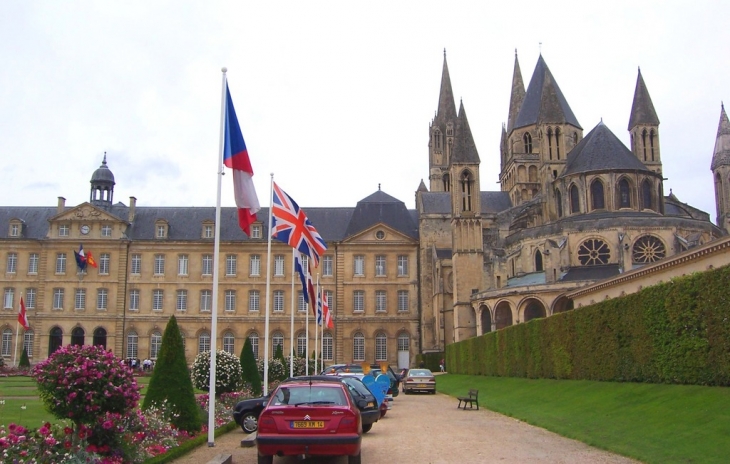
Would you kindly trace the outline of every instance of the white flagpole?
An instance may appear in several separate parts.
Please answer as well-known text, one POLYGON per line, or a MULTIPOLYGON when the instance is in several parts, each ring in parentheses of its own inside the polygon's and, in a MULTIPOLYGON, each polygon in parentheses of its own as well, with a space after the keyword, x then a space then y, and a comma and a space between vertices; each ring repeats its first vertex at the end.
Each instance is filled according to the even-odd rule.
POLYGON ((295 303, 295 276, 296 272, 295 267, 295 256, 296 250, 292 247, 292 274, 291 297, 291 312, 290 335, 290 377, 294 377, 294 325, 295 303))
POLYGON ((215 447, 215 402, 216 368, 217 328, 218 290, 219 269, 220 235, 221 201, 222 178, 224 174, 223 165, 223 155, 225 140, 226 98, 226 78, 227 68, 222 67, 222 74, 221 125, 220 123, 218 168, 217 177, 217 197, 215 217, 214 252, 212 298, 210 364, 209 382, 208 447, 215 447))
POLYGON ((16 368, 18 366, 16 360, 17 362, 17 350, 19 335, 19 323, 20 322, 16 321, 16 336, 14 354, 13 364, 16 368))
MULTIPOLYGON (((308 295, 309 302, 307 308, 305 322, 305 365, 306 375, 310 375, 309 368, 309 312, 312 304, 311 299, 311 295, 308 295)), ((309 267, 307 262, 306 274, 307 292, 309 291, 309 267)))
POLYGON ((316 306, 315 324, 315 375, 317 375, 319 371, 317 365, 318 367, 318 330, 319 324, 318 320, 319 314, 319 274, 317 274, 317 284, 315 296, 315 308, 316 306))
POLYGON ((268 370, 269 348, 269 319, 270 303, 271 249, 271 240, 273 220, 272 212, 273 206, 273 180, 274 174, 270 173, 270 180, 269 211, 267 249, 266 284, 265 324, 265 331, 264 338, 265 342, 264 351, 264 379, 263 394, 268 395, 268 370))

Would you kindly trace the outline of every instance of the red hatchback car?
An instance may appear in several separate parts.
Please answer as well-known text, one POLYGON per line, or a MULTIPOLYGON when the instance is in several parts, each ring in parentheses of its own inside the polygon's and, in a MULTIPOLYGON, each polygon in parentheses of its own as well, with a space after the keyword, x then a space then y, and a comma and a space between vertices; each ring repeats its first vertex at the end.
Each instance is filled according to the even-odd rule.
POLYGON ((258 464, 272 464, 274 455, 281 456, 295 455, 302 456, 333 456, 348 455, 348 464, 361 464, 362 423, 360 413, 345 385, 339 379, 325 380, 302 377, 290 380, 278 386, 271 395, 268 403, 259 416, 257 438, 258 464))

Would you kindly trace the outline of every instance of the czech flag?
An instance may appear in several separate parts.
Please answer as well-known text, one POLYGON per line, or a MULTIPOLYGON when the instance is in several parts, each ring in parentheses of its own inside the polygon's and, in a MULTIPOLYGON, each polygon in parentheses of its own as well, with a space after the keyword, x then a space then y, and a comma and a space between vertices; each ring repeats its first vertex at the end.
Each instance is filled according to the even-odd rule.
POLYGON ((225 136, 223 158, 224 165, 233 170, 233 176, 235 200, 238 210, 239 225, 244 232, 250 236, 250 226, 256 219, 256 213, 261 209, 252 179, 253 171, 243 136, 238 121, 227 82, 226 83, 225 136))

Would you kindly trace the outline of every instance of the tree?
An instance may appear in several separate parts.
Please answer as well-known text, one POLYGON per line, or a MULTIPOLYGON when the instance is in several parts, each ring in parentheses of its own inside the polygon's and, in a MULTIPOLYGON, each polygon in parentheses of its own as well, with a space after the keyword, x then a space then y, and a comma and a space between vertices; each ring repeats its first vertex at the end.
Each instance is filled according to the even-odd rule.
MULTIPOLYGON (((234 355, 223 350, 216 350, 216 379, 215 392, 216 396, 225 393, 240 391, 242 384, 242 377, 240 360, 234 355)), ((198 354, 193 362, 191 375, 194 387, 198 389, 210 391, 211 352, 207 351, 198 354)))
POLYGON ((26 348, 24 348, 19 362, 19 368, 23 368, 26 369, 30 367, 29 357, 28 356, 26 348))
POLYGON ((247 337, 242 349, 240 357, 240 361, 242 372, 242 380, 251 386, 251 390, 254 397, 261 396, 262 392, 262 381, 257 366, 253 351, 252 345, 250 339, 247 337))
POLYGON ((177 428, 190 432, 198 432, 201 428, 202 422, 200 409, 196 403, 192 382, 185 358, 183 340, 177 324, 176 318, 172 316, 169 321, 164 332, 158 357, 143 404, 143 409, 147 409, 154 405, 160 406, 165 400, 168 406, 176 415, 171 421, 177 428))

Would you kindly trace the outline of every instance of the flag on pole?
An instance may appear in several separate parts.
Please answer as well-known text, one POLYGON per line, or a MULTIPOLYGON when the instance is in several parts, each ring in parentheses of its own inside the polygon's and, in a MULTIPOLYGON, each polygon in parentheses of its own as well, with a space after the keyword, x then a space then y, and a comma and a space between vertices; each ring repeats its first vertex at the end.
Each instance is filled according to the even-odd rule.
POLYGON ((272 220, 272 236, 298 250, 309 257, 316 268, 317 268, 319 259, 327 248, 326 244, 297 203, 290 197, 274 182, 273 187, 272 220))
POLYGON ((28 321, 26 309, 22 296, 21 295, 20 302, 20 307, 18 315, 18 323, 26 330, 30 329, 30 326, 28 321))
POLYGON ((253 171, 243 136, 238 121, 228 86, 226 82, 225 134, 223 159, 225 167, 233 169, 234 194, 238 212, 239 225, 244 232, 250 236, 250 226, 256 219, 256 213, 261 209, 252 179, 253 171))
POLYGON ((80 271, 84 271, 86 269, 87 263, 85 253, 83 249, 83 245, 81 243, 78 252, 74 250, 75 259, 77 264, 77 266, 80 271))
POLYGON ((86 252, 86 263, 90 266, 95 267, 93 268, 98 268, 97 264, 92 255, 90 251, 88 252, 86 252))
POLYGON ((329 329, 333 329, 334 325, 329 308, 327 295, 323 290, 322 292, 321 299, 323 310, 324 325, 329 329))
POLYGON ((295 250, 294 254, 295 258, 295 262, 294 266, 295 270, 299 275, 302 287, 302 291, 304 302, 308 304, 309 302, 307 283, 302 264, 302 256, 300 252, 295 250))
POLYGON ((312 307, 315 316, 316 318, 316 313, 317 309, 316 307, 317 297, 311 276, 311 269, 308 265, 307 284, 309 295, 309 302, 312 307))

